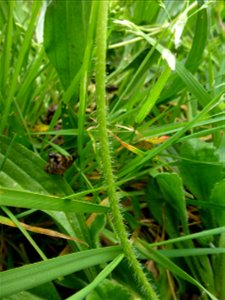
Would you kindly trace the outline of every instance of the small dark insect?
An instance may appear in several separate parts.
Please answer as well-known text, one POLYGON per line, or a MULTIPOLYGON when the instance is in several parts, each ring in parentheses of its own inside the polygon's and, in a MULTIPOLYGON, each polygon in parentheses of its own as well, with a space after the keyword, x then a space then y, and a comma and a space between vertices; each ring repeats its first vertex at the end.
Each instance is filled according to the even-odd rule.
POLYGON ((110 92, 108 93, 113 92, 114 92, 118 90, 118 87, 114 85, 107 85, 106 88, 107 92, 110 92))
POLYGON ((66 170, 71 166, 74 160, 74 157, 70 156, 64 156, 58 153, 49 153, 49 158, 48 163, 45 168, 45 171, 50 174, 56 174, 63 175, 66 170))

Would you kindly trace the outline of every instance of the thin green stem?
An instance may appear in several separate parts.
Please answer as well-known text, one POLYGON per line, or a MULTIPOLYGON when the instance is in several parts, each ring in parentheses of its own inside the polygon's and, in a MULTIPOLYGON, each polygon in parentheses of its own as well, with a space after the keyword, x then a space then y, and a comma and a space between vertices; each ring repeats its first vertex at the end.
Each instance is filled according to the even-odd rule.
POLYGON ((18 220, 11 211, 7 207, 3 206, 1 208, 7 215, 17 227, 23 234, 26 237, 29 242, 37 252, 43 260, 47 260, 47 258, 43 251, 42 251, 34 240, 24 227, 22 226, 18 220))
POLYGON ((106 49, 107 29, 108 7, 108 1, 95 1, 96 5, 98 5, 97 34, 96 32, 96 91, 97 113, 97 118, 99 126, 99 133, 100 151, 102 162, 103 175, 106 182, 108 195, 110 203, 111 211, 116 232, 119 239, 125 255, 131 267, 133 268, 134 274, 147 299, 157 300, 158 298, 154 290, 147 279, 134 253, 131 243, 129 242, 127 233, 123 221, 122 214, 120 210, 118 193, 116 191, 116 185, 113 174, 112 167, 108 133, 107 128, 107 110, 105 90, 106 49))

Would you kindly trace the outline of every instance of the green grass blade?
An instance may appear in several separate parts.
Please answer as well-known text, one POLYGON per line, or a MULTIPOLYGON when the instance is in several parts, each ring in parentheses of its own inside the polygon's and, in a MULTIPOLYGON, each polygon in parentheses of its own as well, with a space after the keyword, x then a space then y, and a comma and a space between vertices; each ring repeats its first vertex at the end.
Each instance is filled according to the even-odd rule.
POLYGON ((51 211, 62 211, 66 212, 87 213, 91 213, 96 212, 101 213, 105 213, 109 212, 109 207, 106 207, 95 204, 90 203, 83 201, 69 199, 65 199, 58 197, 40 194, 24 191, 15 190, 3 188, 1 186, 0 191, 0 205, 29 208, 32 209, 37 209, 51 211))
POLYGON ((47 258, 43 251, 40 248, 35 241, 24 227, 22 227, 20 223, 10 210, 6 207, 1 207, 1 208, 9 217, 13 222, 26 238, 33 247, 37 252, 39 255, 43 260, 47 260, 47 258))
MULTIPOLYGON (((216 272, 215 273, 215 281, 217 286, 218 296, 219 299, 224 299, 225 297, 225 287, 224 283, 225 277, 225 254, 221 254, 216 257, 216 261, 215 268, 216 272)), ((219 247, 223 247, 224 250, 225 248, 225 233, 222 233, 219 240, 219 247)))
POLYGON ((61 136, 59 135, 66 136, 73 136, 78 135, 78 130, 76 129, 61 129, 57 130, 48 131, 38 132, 33 132, 30 134, 35 135, 48 135, 61 136))
POLYGON ((9 5, 9 12, 7 24, 7 32, 4 50, 3 51, 3 61, 2 78, 1 87, 2 85, 2 90, 5 91, 7 81, 9 77, 10 73, 9 74, 10 66, 10 62, 11 50, 13 35, 13 16, 14 4, 14 0, 13 0, 8 3, 9 5))
MULTIPOLYGON (((200 9, 197 14, 197 20, 196 20, 194 36, 193 41, 190 52, 189 51, 188 57, 185 63, 185 67, 192 73, 195 73, 202 59, 202 58, 206 44, 208 32, 208 30, 207 11, 205 7, 204 9, 200 9)), ((185 85, 185 84, 180 78, 176 76, 176 77, 172 84, 170 88, 162 93, 161 101, 160 102, 167 98, 173 97, 173 95, 180 91, 185 85)))
POLYGON ((38 54, 37 53, 37 58, 34 60, 22 82, 21 83, 20 87, 17 94, 17 101, 21 106, 23 114, 28 106, 29 108, 29 104, 30 98, 25 95, 29 92, 29 89, 32 84, 38 76, 39 74, 43 72, 43 70, 47 67, 47 63, 46 65, 42 67, 43 59, 45 54, 44 52, 44 48, 41 48, 38 54))
POLYGON ((35 263, 21 267, 6 271, 0 273, 1 291, 1 298, 7 296, 12 295, 21 291, 29 289, 58 278, 61 276, 65 276, 74 272, 85 269, 92 266, 99 264, 105 263, 117 257, 122 252, 121 247, 117 246, 114 246, 101 249, 93 249, 54 258, 41 262, 35 263))
POLYGON ((189 90, 191 92, 194 94, 202 107, 206 106, 209 102, 210 102, 211 98, 210 96, 199 82, 183 64, 177 60, 170 50, 164 47, 160 44, 154 39, 150 37, 146 34, 137 26, 133 23, 128 21, 117 21, 118 24, 121 24, 127 27, 136 35, 140 36, 154 47, 156 48, 158 52, 162 55, 162 58, 166 61, 168 65, 171 69, 172 70, 176 71, 178 75, 185 84, 189 90))
POLYGON ((219 95, 213 99, 203 108, 201 112, 190 121, 187 125, 182 128, 177 132, 170 138, 162 144, 148 152, 145 157, 138 157, 134 159, 125 166, 127 167, 123 169, 117 176, 121 177, 132 172, 138 167, 154 157, 164 150, 166 149, 174 143, 178 141, 186 131, 190 129, 193 125, 203 118, 207 113, 215 107, 215 105, 219 103, 219 98, 220 100, 221 95, 219 95))
MULTIPOLYGON (((45 172, 46 162, 44 161, 37 155, 20 144, 14 142, 12 147, 10 147, 10 139, 0 136, 0 141, 1 145, 0 150, 0 165, 2 160, 4 163, 0 176, 0 187, 8 189, 12 189, 12 185, 16 191, 17 190, 24 192, 30 192, 35 194, 48 195, 56 195, 60 198, 63 198, 74 193, 73 191, 62 176, 52 175, 45 172)), ((68 235, 73 236, 85 241, 90 245, 92 241, 86 239, 88 236, 88 229, 83 214, 76 214, 71 210, 66 212, 49 210, 46 206, 46 211, 68 235), (87 235, 84 237, 84 233, 87 235)), ((83 244, 76 245, 79 249, 84 247, 83 244)), ((44 204, 39 203, 40 210, 44 204)), ((64 204, 69 203, 65 200, 64 204)), ((54 204, 60 204, 58 203, 54 202, 54 204)), ((39 196, 37 196, 38 201, 39 196)), ((27 199, 28 203, 29 199, 27 199)), ((31 207, 32 203, 30 203, 31 207)))
POLYGON ((81 74, 81 68, 76 74, 71 82, 69 86, 66 90, 63 95, 62 101, 67 104, 68 104, 71 99, 74 95, 78 94, 78 88, 80 80, 81 74))
POLYGON ((3 113, 2 118, 0 125, 0 134, 2 134, 6 126, 12 103, 14 95, 16 91, 18 77, 21 70, 24 59, 27 51, 30 45, 30 44, 32 37, 33 32, 35 28, 35 24, 39 11, 42 2, 36 1, 32 4, 32 14, 30 22, 26 32, 22 46, 20 50, 18 58, 11 82, 9 92, 3 113))
POLYGON ((189 240, 202 238, 203 237, 207 237, 220 234, 225 233, 225 227, 221 227, 217 228, 208 230, 205 230, 201 232, 187 235, 180 237, 171 239, 164 241, 158 242, 151 244, 149 244, 149 247, 153 247, 166 245, 170 244, 177 243, 189 240))
POLYGON ((66 299, 69 300, 79 300, 86 299, 84 298, 102 282, 117 266, 122 260, 124 258, 124 254, 121 254, 113 260, 110 264, 108 264, 94 280, 94 281, 80 291, 73 295, 66 299))
POLYGON ((97 15, 97 11, 96 6, 92 4, 91 7, 89 22, 87 37, 86 47, 85 49, 83 63, 81 73, 80 91, 79 96, 79 101, 78 124, 78 145, 77 145, 80 164, 81 168, 84 165, 85 159, 83 152, 84 144, 83 146, 85 132, 84 128, 85 120, 85 112, 88 95, 88 87, 89 71, 91 63, 91 55, 93 47, 94 34, 96 23, 97 15))
POLYGON ((171 73, 171 69, 167 66, 153 87, 148 97, 143 105, 140 110, 137 116, 135 121, 138 123, 141 123, 144 119, 150 112, 155 105, 161 92, 163 89, 171 73))
POLYGON ((220 300, 213 295, 204 287, 196 280, 182 269, 174 263, 169 259, 157 251, 149 247, 148 246, 146 242, 145 244, 142 240, 141 242, 135 242, 136 245, 138 249, 142 254, 146 255, 147 258, 153 260, 165 268, 169 270, 174 274, 183 279, 191 283, 196 286, 202 291, 208 295, 212 300, 220 300))
POLYGON ((203 248, 185 249, 181 249, 163 250, 159 250, 160 253, 169 258, 182 257, 193 256, 212 255, 225 253, 225 248, 219 247, 221 248, 203 248))

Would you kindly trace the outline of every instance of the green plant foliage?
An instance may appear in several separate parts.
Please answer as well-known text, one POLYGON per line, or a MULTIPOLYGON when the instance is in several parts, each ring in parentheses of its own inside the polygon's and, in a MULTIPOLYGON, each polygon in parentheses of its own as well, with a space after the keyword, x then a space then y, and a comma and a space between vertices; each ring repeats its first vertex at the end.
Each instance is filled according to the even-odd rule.
POLYGON ((35 209, 39 209, 55 211, 63 211, 68 212, 73 211, 78 213, 107 212, 110 210, 106 207, 101 207, 98 205, 87 203, 84 201, 75 200, 67 199, 39 194, 24 192, 18 190, 12 189, 14 190, 1 188, 1 195, 0 204, 8 206, 21 207, 35 209))
MULTIPOLYGON (((213 144, 203 142, 194 139, 182 145, 180 153, 181 157, 181 160, 179 164, 179 169, 185 185, 187 186, 190 191, 194 194, 197 199, 205 201, 209 201, 212 191, 216 183, 220 181, 223 177, 223 165, 220 163, 218 155, 216 154, 216 150, 213 144)), ((202 217, 204 222, 208 223, 209 228, 214 226, 212 212, 204 209, 201 210, 202 217)), ((223 205, 223 201, 219 203, 223 205)))
POLYGON ((118 300, 122 299, 127 300, 131 299, 132 296, 129 290, 128 290, 123 286, 122 285, 117 283, 118 282, 113 282, 107 279, 103 281, 100 286, 101 290, 101 295, 99 295, 94 291, 88 295, 87 300, 96 300, 107 299, 118 300))
POLYGON ((184 182, 187 186, 193 193, 198 199, 208 200, 215 184, 222 179, 223 175, 223 165, 219 163, 219 159, 215 152, 217 152, 213 144, 202 142, 196 139, 187 142, 182 145, 180 153, 181 157, 181 161, 179 165, 179 169, 184 182))
POLYGON ((26 266, 21 267, 13 270, 10 270, 0 273, 0 278, 2 286, 1 291, 1 296, 4 297, 15 293, 19 291, 29 289, 42 284, 58 278, 58 277, 63 276, 94 265, 106 262, 114 258, 121 253, 121 247, 113 247, 111 248, 89 250, 77 253, 69 254, 68 255, 51 259, 26 266), (64 265, 64 268, 61 266, 64 265))
MULTIPOLYGON (((207 27, 208 23, 207 16, 207 10, 206 8, 202 8, 192 17, 196 19, 195 24, 195 29, 193 41, 191 47, 191 49, 186 60, 185 65, 187 69, 191 71, 191 73, 195 73, 196 72, 201 61, 204 53, 205 46, 206 46, 208 30, 207 27)), ((174 95, 175 92, 180 92, 184 86, 180 78, 175 78, 178 76, 175 76, 171 77, 171 86, 165 89, 160 99, 160 101, 164 101, 174 95)), ((182 19, 180 21, 182 24, 182 19)))
POLYGON ((164 223, 165 228, 168 233, 171 237, 176 237, 179 233, 178 229, 179 225, 180 216, 178 211, 174 207, 175 203, 171 203, 165 200, 160 186, 156 179, 150 179, 148 187, 148 199, 147 197, 149 208, 151 212, 159 223, 162 224, 164 223))
MULTIPOLYGON (((210 198, 210 202, 211 202, 214 204, 218 204, 225 205, 224 190, 225 192, 225 181, 223 178, 223 180, 216 183, 212 191, 210 198)), ((225 226, 225 213, 224 209, 220 209, 214 208, 213 213, 214 219, 217 226, 225 226)))
POLYGON ((89 1, 85 2, 80 0, 75 2, 73 1, 60 1, 54 0, 48 5, 45 18, 44 35, 44 46, 51 62, 53 64, 57 71, 65 89, 69 86, 72 80, 78 72, 82 65, 86 41, 89 16, 91 3, 89 1))
POLYGON ((184 230, 186 234, 188 233, 187 222, 186 209, 184 193, 181 178, 175 173, 162 173, 158 175, 157 174, 156 179, 159 185, 162 195, 163 199, 169 204, 167 205, 171 205, 176 212, 178 217, 179 216, 180 216, 180 220, 184 230))
POLYGON ((86 300, 117 299, 180 300, 187 299, 216 300, 225 299, 225 136, 225 57, 225 3, 221 1, 161 1, 156 0, 60 1, 0 1, 0 268, 0 299, 86 300))

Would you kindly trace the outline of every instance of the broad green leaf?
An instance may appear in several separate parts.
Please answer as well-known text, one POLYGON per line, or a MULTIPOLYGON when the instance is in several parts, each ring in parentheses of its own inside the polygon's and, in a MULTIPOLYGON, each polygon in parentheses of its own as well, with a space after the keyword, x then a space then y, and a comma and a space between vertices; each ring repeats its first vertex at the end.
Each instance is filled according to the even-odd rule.
POLYGON ((54 0, 48 6, 45 17, 44 34, 44 46, 51 62, 56 69, 65 89, 69 87, 70 84, 82 66, 84 52, 86 41, 86 36, 91 2, 78 0, 76 1, 67 1, 69 0, 62 1, 54 0))
POLYGON ((153 215, 155 219, 160 223, 158 224, 164 224, 166 232, 168 233, 170 237, 175 237, 179 236, 179 231, 178 229, 179 225, 180 217, 177 212, 171 204, 164 199, 164 194, 161 192, 160 185, 156 179, 150 178, 149 180, 147 194, 147 202, 149 209, 153 215))
POLYGON ((61 300, 59 293, 53 283, 46 283, 39 286, 38 286, 28 290, 28 292, 32 293, 32 294, 42 298, 45 299, 46 299, 46 295, 48 295, 48 298, 51 299, 57 300, 61 300))
POLYGON ((14 185, 9 185, 3 181, 1 186, 12 188, 15 186, 20 186, 21 190, 25 190, 34 192, 42 194, 46 194, 50 193, 51 195, 64 196, 67 194, 71 194, 72 192, 68 184, 64 180, 61 176, 53 176, 45 172, 45 167, 47 163, 43 160, 36 154, 29 150, 23 146, 15 142, 11 146, 9 149, 10 140, 5 137, 0 137, 0 158, 1 174, 0 179, 2 176, 10 178, 10 184, 14 181, 14 185))
MULTIPOLYGON (((2 299, 0 300, 27 300, 25 299, 34 300, 48 300, 52 299, 57 300, 61 300, 61 298, 57 290, 53 284, 51 283, 45 283, 40 286, 33 288, 27 291, 22 291, 18 293, 14 294, 10 296, 5 297, 2 299), (47 294, 47 298, 46 296, 47 294)), ((1 295, 1 291, 0 293, 1 295)))
POLYGON ((26 290, 58 278, 89 267, 99 264, 105 263, 113 259, 123 252, 119 246, 114 246, 100 249, 94 249, 62 256, 45 261, 31 264, 10 270, 6 271, 0 273, 1 291, 1 297, 12 295, 21 291, 26 290))
POLYGON ((182 177, 185 184, 192 193, 200 200, 209 200, 210 195, 215 184, 222 179, 223 173, 223 166, 218 164, 219 160, 218 156, 215 151, 216 151, 215 147, 210 143, 203 142, 197 139, 193 139, 183 144, 180 151, 181 160, 179 164, 179 169, 182 177))
POLYGON ((100 300, 104 299, 117 300, 121 300, 121 299, 125 300, 129 300, 133 299, 131 291, 126 287, 118 282, 105 279, 98 287, 98 292, 100 289, 101 293, 100 291, 101 297, 97 291, 94 291, 87 296, 86 300, 100 300))
POLYGON ((214 203, 212 204, 217 204, 223 206, 223 208, 217 208, 215 207, 213 211, 213 215, 216 223, 218 226, 225 226, 225 179, 215 184, 214 188, 212 191, 210 198, 210 202, 214 203))
MULTIPOLYGON (((100 243, 100 235, 104 227, 105 227, 106 219, 105 215, 101 214, 97 214, 99 215, 94 215, 94 217, 91 221, 91 224, 89 225, 90 231, 90 233, 93 239, 94 242, 95 240, 96 245, 99 245, 100 243)), ((88 220, 87 223, 89 224, 88 220)))
MULTIPOLYGON (((219 160, 216 150, 213 144, 204 142, 197 139, 193 139, 182 145, 180 153, 181 160, 178 166, 184 183, 188 188, 195 196, 199 200, 209 201, 210 195, 215 184, 222 179, 223 175, 223 166, 220 164, 218 164, 219 160)), ((207 228, 211 228, 215 226, 213 219, 212 211, 203 208, 199 210, 201 214, 204 224, 206 224, 207 228)))
POLYGON ((39 297, 27 291, 23 291, 17 294, 2 298, 0 299, 5 300, 23 300, 27 299, 34 300, 45 300, 45 298, 39 297))
POLYGON ((130 19, 135 22, 133 23, 140 24, 151 24, 156 18, 160 9, 160 7, 159 3, 156 2, 158 1, 135 1, 133 4, 133 6, 131 10, 127 9, 129 14, 130 14, 130 19))
POLYGON ((156 179, 159 185, 159 187, 162 193, 162 198, 176 211, 177 215, 180 219, 184 230, 187 235, 188 231, 185 200, 182 181, 180 177, 175 173, 162 173, 158 175, 157 174, 156 179))

